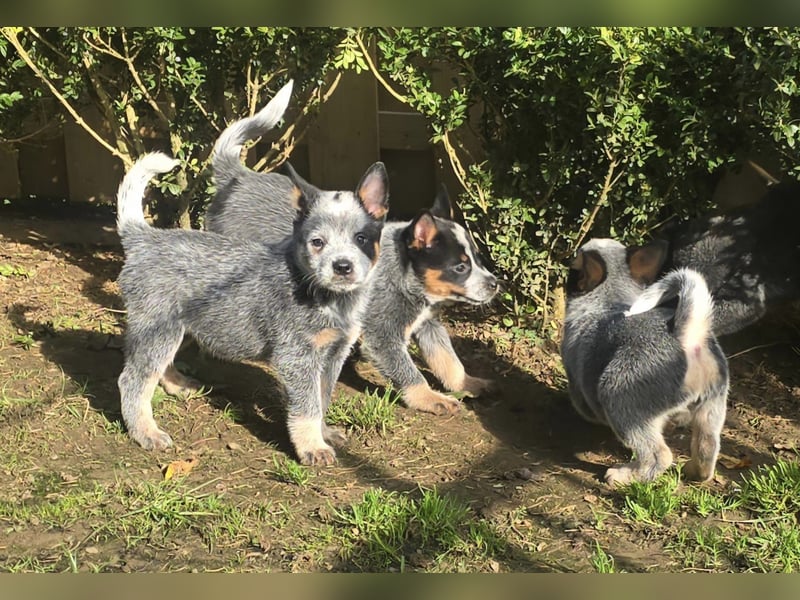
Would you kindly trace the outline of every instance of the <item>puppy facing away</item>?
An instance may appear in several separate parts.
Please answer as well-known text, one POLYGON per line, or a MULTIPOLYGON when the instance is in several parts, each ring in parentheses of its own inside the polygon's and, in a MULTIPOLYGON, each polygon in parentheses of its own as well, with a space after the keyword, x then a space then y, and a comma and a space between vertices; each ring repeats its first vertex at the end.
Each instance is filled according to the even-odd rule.
MULTIPOLYGON (((409 407, 439 414, 454 412, 461 404, 454 398, 432 390, 407 351, 411 337, 415 338, 427 365, 448 390, 465 392, 474 396, 486 390, 491 382, 468 375, 454 350, 446 329, 436 317, 437 307, 445 302, 487 303, 498 291, 498 280, 482 263, 476 247, 466 229, 455 221, 447 190, 441 188, 431 209, 422 212, 410 222, 389 223, 384 227, 380 254, 363 319, 362 350, 384 376, 402 391, 403 399, 409 407)), ((205 225, 208 230, 233 238, 274 242, 291 233, 291 212, 292 180, 302 180, 287 162, 282 166, 288 177, 278 173, 257 173, 242 165, 241 152, 246 141, 264 134, 274 125, 278 97, 284 94, 285 87, 264 109, 254 116, 232 123, 216 142, 212 162, 217 192, 208 208, 205 225)), ((334 197, 340 192, 315 190, 320 198, 334 197)))
POLYGON ((226 360, 259 359, 270 363, 286 390, 289 436, 302 464, 333 464, 336 454, 330 443, 342 443, 344 434, 323 422, 340 369, 358 334, 367 299, 366 292, 378 256, 381 231, 388 208, 387 176, 383 163, 375 163, 364 175, 354 192, 341 192, 334 198, 318 196, 315 190, 298 181, 294 187, 295 216, 292 234, 275 244, 235 239, 204 231, 152 229, 144 220, 141 200, 151 177, 171 170, 178 163, 160 152, 142 156, 125 177, 118 191, 118 229, 126 257, 119 282, 127 313, 124 368, 118 380, 123 419, 131 437, 145 449, 163 449, 173 444, 169 435, 158 427, 152 415, 151 396, 158 380, 170 366, 185 333, 213 355, 226 360))
POLYGON ((698 218, 679 224, 667 232, 671 253, 668 268, 687 267, 700 272, 705 278, 714 300, 714 331, 717 337, 733 333, 762 318, 770 308, 800 299, 800 230, 797 225, 800 220, 800 182, 786 182, 771 186, 764 197, 755 204, 734 209, 724 214, 698 218))
POLYGON ((671 465, 673 456, 663 437, 664 426, 671 417, 689 418, 692 430, 691 458, 683 470, 690 479, 707 480, 713 476, 726 409, 728 386, 727 361, 712 332, 711 325, 713 303, 702 276, 688 269, 675 270, 645 289, 659 272, 666 255, 666 245, 658 244, 629 250, 615 240, 593 239, 580 248, 569 272, 565 322, 561 353, 567 376, 570 398, 577 412, 587 420, 608 425, 635 457, 630 463, 608 469, 604 479, 611 485, 652 480, 671 465), (677 308, 666 308, 658 304, 676 297, 677 308))
MULTIPOLYGON (((260 173, 244 167, 241 160, 242 148, 247 141, 260 137, 275 127, 282 117, 290 100, 293 82, 289 80, 267 105, 253 116, 235 121, 225 129, 216 142, 213 150, 212 165, 216 193, 205 214, 204 225, 207 230, 244 239, 278 241, 291 234, 295 213, 292 203, 295 186, 291 178, 276 172, 260 173), (271 230, 265 234, 262 228, 268 224, 271 230), (240 202, 240 198, 253 199, 240 202)), ((318 196, 328 195, 333 196, 336 192, 315 191, 318 196)))

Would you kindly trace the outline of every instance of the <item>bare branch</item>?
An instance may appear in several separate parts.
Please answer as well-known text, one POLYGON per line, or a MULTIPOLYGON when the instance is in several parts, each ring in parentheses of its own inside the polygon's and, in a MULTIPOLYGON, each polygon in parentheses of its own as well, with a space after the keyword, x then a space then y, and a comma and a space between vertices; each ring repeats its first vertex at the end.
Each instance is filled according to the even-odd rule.
POLYGON ((74 119, 76 123, 80 126, 92 137, 114 156, 123 161, 126 169, 132 167, 132 161, 130 157, 112 146, 101 137, 92 127, 88 125, 66 98, 64 97, 50 80, 36 65, 21 43, 14 28, 8 27, 2 27, 0 32, 14 47, 22 59, 34 73, 48 88, 74 119))
POLYGON ((579 248, 592 226, 602 206, 606 203, 609 192, 623 174, 621 171, 615 175, 616 168, 620 165, 616 158, 612 158, 610 151, 606 148, 606 153, 610 160, 609 164, 601 192, 595 204, 591 213, 581 226, 579 230, 579 235, 575 243, 569 253, 570 254, 579 248))

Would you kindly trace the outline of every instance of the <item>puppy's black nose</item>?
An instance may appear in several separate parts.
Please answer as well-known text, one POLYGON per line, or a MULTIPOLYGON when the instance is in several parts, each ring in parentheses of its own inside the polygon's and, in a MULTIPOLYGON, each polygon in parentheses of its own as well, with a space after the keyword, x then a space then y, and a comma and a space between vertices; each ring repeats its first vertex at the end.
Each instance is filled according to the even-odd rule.
POLYGON ((343 275, 348 275, 352 272, 353 268, 353 264, 349 260, 343 259, 335 260, 332 266, 335 274, 345 276, 343 275))

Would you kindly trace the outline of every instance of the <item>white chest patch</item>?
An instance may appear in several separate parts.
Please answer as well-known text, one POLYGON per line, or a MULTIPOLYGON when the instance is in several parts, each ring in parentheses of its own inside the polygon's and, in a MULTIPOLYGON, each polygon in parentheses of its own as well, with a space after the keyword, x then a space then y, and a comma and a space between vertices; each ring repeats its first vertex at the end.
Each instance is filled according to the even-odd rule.
POLYGON ((430 319, 432 315, 430 308, 425 308, 410 325, 406 328, 405 335, 405 339, 408 341, 415 331, 419 328, 421 324, 430 319))

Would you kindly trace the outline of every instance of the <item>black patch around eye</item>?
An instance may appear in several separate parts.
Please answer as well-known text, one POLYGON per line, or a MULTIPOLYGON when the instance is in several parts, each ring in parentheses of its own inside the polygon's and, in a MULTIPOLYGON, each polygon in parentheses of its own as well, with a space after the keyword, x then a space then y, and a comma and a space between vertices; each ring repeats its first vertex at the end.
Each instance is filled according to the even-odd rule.
POLYGON ((382 222, 372 222, 366 226, 354 236, 353 240, 356 246, 372 261, 376 260, 382 229, 382 222))
POLYGON ((449 268, 457 277, 465 279, 470 275, 472 269, 471 265, 468 261, 464 261, 456 264, 449 268))

